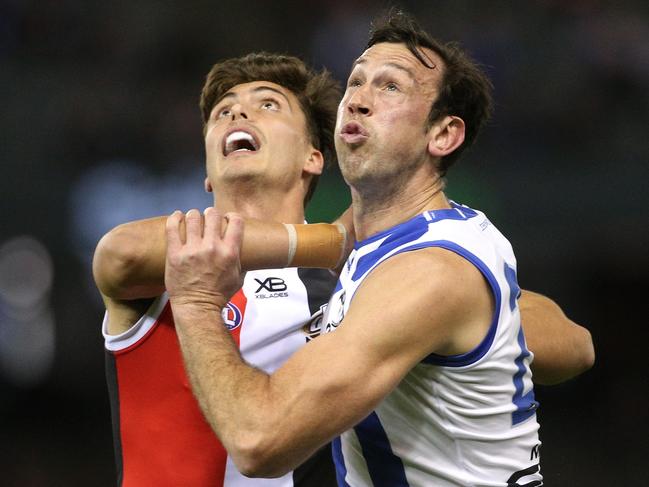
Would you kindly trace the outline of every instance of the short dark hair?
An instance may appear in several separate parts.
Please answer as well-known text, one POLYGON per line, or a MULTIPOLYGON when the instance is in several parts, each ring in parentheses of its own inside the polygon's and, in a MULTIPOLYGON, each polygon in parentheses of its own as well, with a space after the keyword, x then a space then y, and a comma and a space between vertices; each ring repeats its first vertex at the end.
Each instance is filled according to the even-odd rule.
POLYGON ((463 144, 450 154, 442 158, 439 165, 439 171, 443 175, 467 147, 471 146, 483 126, 489 119, 493 110, 492 85, 480 66, 475 62, 455 43, 443 43, 433 38, 419 26, 413 17, 394 7, 386 14, 372 23, 367 48, 379 43, 403 43, 416 58, 425 66, 431 69, 437 67, 421 52, 421 48, 428 48, 434 52, 443 60, 444 66, 437 99, 433 102, 428 118, 428 127, 442 116, 451 115, 460 117, 465 122, 465 139, 463 144))
MULTIPOLYGON (((292 56, 262 52, 249 54, 238 58, 228 59, 214 65, 208 74, 201 94, 200 103, 204 132, 213 108, 230 89, 237 85, 257 81, 268 81, 279 85, 291 91, 298 99, 306 120, 306 124, 311 144, 322 153, 326 164, 331 165, 336 159, 336 155, 333 136, 337 109, 341 96, 340 87, 327 70, 317 72, 308 68, 302 60, 292 56)), ((318 176, 313 176, 304 201, 305 206, 312 196, 318 181, 318 176)))

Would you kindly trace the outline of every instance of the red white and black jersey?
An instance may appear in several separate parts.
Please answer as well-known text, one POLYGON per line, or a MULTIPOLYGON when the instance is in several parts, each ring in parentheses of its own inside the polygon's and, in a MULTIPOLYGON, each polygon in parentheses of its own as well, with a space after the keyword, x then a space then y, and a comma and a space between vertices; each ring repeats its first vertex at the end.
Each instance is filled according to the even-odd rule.
MULTIPOLYGON (((204 418, 193 395, 184 368, 168 297, 165 293, 154 301, 144 316, 129 330, 119 335, 107 335, 107 318, 103 325, 106 353, 106 368, 113 422, 113 430, 119 487, 154 487, 321 486, 336 485, 330 447, 325 447, 295 471, 277 479, 249 479, 240 474, 204 418)), ((223 311, 224 322, 238 345, 245 361, 271 374, 308 340, 304 328, 312 316, 329 297, 336 279, 328 270, 288 268, 247 272, 242 288, 231 300, 223 311)))

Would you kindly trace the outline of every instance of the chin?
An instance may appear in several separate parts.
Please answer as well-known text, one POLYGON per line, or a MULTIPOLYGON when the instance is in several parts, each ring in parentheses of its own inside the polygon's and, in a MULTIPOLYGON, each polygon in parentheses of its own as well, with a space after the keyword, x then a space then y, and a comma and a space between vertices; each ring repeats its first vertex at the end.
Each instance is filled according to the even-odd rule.
POLYGON ((228 183, 235 183, 238 181, 248 181, 258 179, 263 179, 264 175, 260 168, 256 167, 244 167, 241 166, 237 167, 229 167, 225 170, 224 170, 220 176, 221 180, 228 183))

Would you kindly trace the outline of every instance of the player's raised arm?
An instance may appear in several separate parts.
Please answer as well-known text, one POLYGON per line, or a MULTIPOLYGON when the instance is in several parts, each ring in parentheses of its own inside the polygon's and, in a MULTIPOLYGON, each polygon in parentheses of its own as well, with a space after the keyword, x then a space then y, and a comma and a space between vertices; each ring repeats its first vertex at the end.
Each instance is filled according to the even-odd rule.
POLYGON ((595 358, 595 354, 591 334, 587 329, 571 321, 554 301, 537 293, 523 290, 519 302, 521 313, 521 321, 528 347, 534 354, 534 360, 532 364, 533 378, 535 383, 546 385, 556 384, 577 376, 593 366, 595 358))
MULTIPOLYGON (((158 217, 120 225, 109 232, 98 242, 93 261, 93 272, 97 286, 105 297, 121 300, 132 300, 159 296, 164 290, 164 278, 166 243, 165 234, 165 223, 168 217, 158 217)), ((354 239, 346 234, 352 229, 349 211, 333 224, 286 224, 247 219, 241 255, 242 268, 246 270, 285 267, 308 267, 335 268, 343 262, 354 239)), ((184 236, 184 221, 181 229, 184 236)))
POLYGON ((164 235, 164 227, 167 216, 153 218, 126 223, 116 227, 103 236, 96 248, 93 260, 93 273, 97 287, 103 295, 114 299, 127 300, 156 297, 164 292, 164 258, 166 250, 166 241, 164 235))

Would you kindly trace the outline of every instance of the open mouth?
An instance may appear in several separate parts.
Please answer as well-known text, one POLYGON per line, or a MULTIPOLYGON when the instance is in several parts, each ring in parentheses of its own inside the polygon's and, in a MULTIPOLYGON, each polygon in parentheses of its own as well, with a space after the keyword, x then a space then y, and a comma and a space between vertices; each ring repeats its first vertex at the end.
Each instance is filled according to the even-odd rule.
POLYGON ((224 140, 223 147, 223 155, 227 157, 231 154, 236 153, 249 153, 259 150, 259 143, 255 137, 250 133, 243 130, 235 130, 227 135, 224 140))

